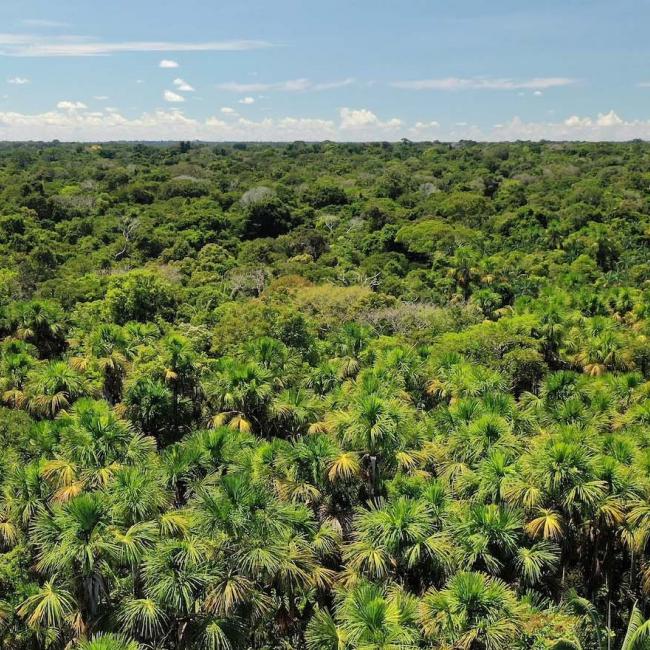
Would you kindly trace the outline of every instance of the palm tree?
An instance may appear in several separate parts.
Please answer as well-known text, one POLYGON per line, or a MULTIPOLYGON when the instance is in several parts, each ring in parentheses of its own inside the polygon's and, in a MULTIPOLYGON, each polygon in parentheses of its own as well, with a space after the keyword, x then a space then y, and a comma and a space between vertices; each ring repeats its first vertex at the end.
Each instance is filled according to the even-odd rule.
POLYGON ((293 387, 283 391, 274 397, 269 407, 269 417, 278 436, 295 436, 305 432, 309 424, 319 419, 320 405, 310 390, 293 387))
POLYGON ((18 609, 18 616, 25 618, 29 626, 36 629, 45 629, 49 628, 61 632, 65 626, 70 623, 70 618, 76 608, 76 604, 71 593, 58 585, 52 580, 47 580, 38 591, 23 602, 18 609))
POLYGON ((79 493, 86 487, 96 488, 105 486, 122 466, 141 466, 152 462, 155 445, 154 440, 136 432, 128 422, 119 418, 114 410, 110 408, 106 402, 84 398, 77 401, 67 414, 58 417, 60 439, 56 457, 46 463, 42 474, 56 487, 55 499, 64 500, 79 493))
POLYGON ((64 361, 52 361, 30 372, 25 389, 27 407, 30 412, 39 417, 53 418, 62 410, 69 408, 76 399, 84 395, 94 394, 96 390, 88 380, 64 361))
POLYGON ((492 453, 499 451, 503 453, 508 453, 517 447, 519 443, 513 434, 511 425, 507 419, 492 413, 486 413, 472 419, 469 423, 458 426, 451 436, 449 442, 449 450, 454 460, 463 462, 470 466, 474 467, 492 453))
POLYGON ((140 645, 135 641, 123 635, 109 633, 107 634, 100 634, 94 635, 90 640, 82 640, 78 645, 79 650, 140 650, 140 645))
POLYGON ((55 356, 61 353, 64 347, 65 315, 59 304, 52 301, 42 300, 34 300, 27 302, 18 302, 11 305, 7 319, 10 327, 16 338, 34 344, 38 349, 41 358, 45 358, 55 356))
POLYGON ((278 340, 267 336, 261 336, 246 347, 247 358, 251 358, 255 360, 264 368, 270 371, 273 375, 279 379, 286 378, 288 369, 291 359, 289 350, 285 344, 278 340))
POLYGON ((580 336, 584 331, 582 327, 570 341, 571 345, 567 345, 567 351, 571 353, 569 357, 572 362, 590 376, 600 376, 608 370, 631 370, 634 365, 629 346, 617 331, 608 328, 601 330, 597 325, 594 329, 588 328, 588 337, 580 336))
POLYGON ((332 391, 340 385, 342 373, 340 363, 333 360, 325 360, 319 365, 312 369, 306 381, 306 385, 318 395, 323 396, 332 391))
POLYGON ((30 372, 37 363, 33 356, 29 353, 29 346, 21 341, 10 341, 2 345, 0 356, 0 389, 2 393, 2 402, 14 408, 23 408, 26 403, 25 386, 30 372))
POLYGON ((74 595, 79 605, 82 621, 91 630, 100 614, 100 606, 109 596, 110 559, 118 551, 110 532, 108 510, 105 500, 100 494, 90 493, 77 496, 63 504, 54 506, 50 512, 44 511, 35 519, 30 529, 30 535, 37 550, 38 570, 53 576, 62 572, 70 576, 74 595))
POLYGON ((123 381, 129 366, 129 362, 133 355, 129 344, 129 340, 122 327, 109 323, 105 323, 98 326, 77 344, 82 354, 71 358, 71 367, 84 373, 90 366, 97 365, 103 374, 103 391, 105 399, 114 405, 121 400, 123 381))
POLYGON ((197 444, 175 443, 166 448, 161 456, 162 471, 167 486, 173 492, 175 499, 175 504, 178 508, 186 503, 188 495, 188 486, 191 480, 200 475, 200 462, 204 452, 197 444))
POLYGON ((344 650, 349 647, 348 642, 348 636, 343 627, 338 625, 328 610, 318 608, 310 620, 306 629, 305 638, 309 650, 344 650))
POLYGON ((278 492, 284 498, 300 501, 315 507, 321 504, 326 495, 334 491, 335 487, 328 479, 328 473, 334 461, 340 454, 340 449, 330 437, 320 433, 313 433, 297 439, 293 444, 283 446, 277 460, 277 466, 282 473, 277 479, 278 492))
POLYGON ((116 469, 107 491, 111 502, 111 511, 112 519, 121 525, 131 527, 140 523, 154 520, 169 504, 170 498, 164 487, 162 472, 156 472, 154 468, 142 469, 138 467, 129 466, 116 469))
POLYGON ((127 597, 121 604, 118 614, 118 619, 123 629, 136 638, 145 641, 150 641, 160 637, 163 633, 168 622, 167 616, 163 608, 154 600, 150 598, 141 598, 127 597))
POLYGON ((521 632, 522 611, 514 593, 500 580, 480 573, 462 572, 452 577, 444 589, 427 591, 420 605, 420 621, 426 637, 453 647, 466 648, 470 650, 495 650, 514 646, 521 632))
POLYGON ((409 443, 417 444, 417 437, 411 415, 405 405, 397 400, 381 397, 375 394, 362 394, 354 397, 347 410, 339 411, 332 414, 329 426, 336 432, 344 448, 359 454, 365 466, 369 495, 374 496, 378 494, 382 474, 389 471, 395 462, 395 452, 409 443))
POLYGON ((195 605, 210 577, 207 571, 208 545, 206 541, 193 537, 183 540, 164 540, 158 543, 151 553, 147 554, 143 567, 145 595, 163 608, 174 613, 171 628, 176 648, 184 647, 187 637, 191 631, 191 625, 195 616, 195 605))
POLYGON ((556 544, 543 540, 529 548, 523 547, 517 549, 517 555, 515 561, 515 566, 521 578, 522 583, 533 586, 540 583, 545 573, 552 571, 556 568, 559 562, 559 549, 556 544))
POLYGON ((26 464, 20 464, 13 468, 7 480, 3 486, 3 504, 10 522, 15 526, 27 527, 41 510, 44 503, 49 500, 52 490, 44 476, 45 461, 34 461, 26 464))
POLYGON ((454 537, 462 552, 464 565, 469 568, 484 570, 494 574, 499 573, 517 553, 523 527, 523 521, 520 513, 509 506, 476 504, 459 513, 459 519, 454 526, 454 537))
POLYGON ((224 358, 215 364, 214 372, 208 376, 205 382, 205 388, 208 406, 212 410, 214 426, 225 424, 243 431, 250 431, 254 425, 256 430, 262 431, 266 420, 266 408, 273 392, 273 375, 268 369, 254 362, 243 363, 229 358, 224 358))
POLYGON ((360 358, 362 353, 366 347, 369 339, 369 329, 354 322, 349 322, 344 324, 340 331, 338 332, 334 342, 334 352, 341 365, 341 372, 344 378, 355 376, 361 368, 360 358))
POLYGON ((449 275, 454 281, 457 287, 461 289, 464 301, 468 299, 471 293, 471 286, 472 282, 480 277, 479 270, 477 267, 478 259, 478 255, 472 248, 465 246, 459 246, 450 261, 449 275))
POLYGON ((621 650, 648 650, 650 647, 650 619, 646 619, 636 603, 634 603, 628 622, 626 633, 621 646, 621 650))
POLYGON ((508 479, 515 476, 517 469, 511 454, 501 449, 495 449, 482 461, 481 461, 476 469, 477 491, 477 499, 483 502, 499 503, 504 500, 505 490, 508 479))
POLYGON ((541 306, 541 313, 539 317, 539 324, 535 329, 535 334, 539 337, 542 342, 542 352, 547 363, 556 368, 557 366, 559 352, 563 343, 568 317, 565 305, 561 299, 552 296, 550 300, 541 306))
POLYGON ((143 433, 154 437, 161 447, 169 433, 173 416, 174 400, 173 395, 169 388, 162 382, 147 376, 135 378, 127 387, 124 402, 129 419, 135 423, 143 433))
POLYGON ((448 535, 438 530, 432 509, 424 499, 411 499, 404 496, 384 502, 378 501, 371 504, 369 510, 359 509, 353 521, 353 542, 345 548, 344 559, 348 569, 358 574, 380 579, 390 575, 410 578, 414 585, 445 576, 453 566, 455 559, 454 545, 448 535))
POLYGON ((355 650, 414 650, 420 646, 420 634, 417 624, 417 599, 395 586, 383 588, 371 583, 363 582, 344 594, 336 609, 335 619, 327 610, 318 610, 308 625, 306 633, 307 647, 311 650, 341 650, 346 647, 355 650))
POLYGON ((181 399, 185 398, 190 401, 195 416, 200 415, 200 386, 198 377, 200 368, 199 360, 190 341, 181 335, 173 333, 167 336, 159 345, 160 353, 159 362, 162 366, 162 379, 172 390, 172 425, 176 437, 183 420, 181 410, 181 399))
POLYGON ((490 368, 470 363, 459 355, 452 353, 434 361, 432 370, 433 378, 427 386, 426 390, 431 396, 443 400, 448 400, 453 406, 460 398, 473 397, 479 397, 500 392, 505 392, 507 385, 505 378, 490 368))

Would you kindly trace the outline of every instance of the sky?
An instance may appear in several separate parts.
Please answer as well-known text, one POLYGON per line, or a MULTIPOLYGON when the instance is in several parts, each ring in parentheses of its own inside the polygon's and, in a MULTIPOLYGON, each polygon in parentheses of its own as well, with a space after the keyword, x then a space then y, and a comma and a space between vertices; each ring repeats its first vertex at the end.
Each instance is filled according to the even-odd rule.
POLYGON ((171 140, 252 141, 335 140, 339 141, 394 140, 620 140, 650 137, 650 0, 110 0, 0 0, 0 140, 171 140))

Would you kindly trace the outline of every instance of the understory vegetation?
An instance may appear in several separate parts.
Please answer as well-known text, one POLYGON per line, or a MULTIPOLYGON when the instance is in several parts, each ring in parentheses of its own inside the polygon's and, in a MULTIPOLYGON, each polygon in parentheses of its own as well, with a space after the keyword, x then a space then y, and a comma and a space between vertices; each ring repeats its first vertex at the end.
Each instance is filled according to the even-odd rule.
POLYGON ((416 650, 641 650, 650 648, 650 291, 650 145, 557 143, 402 143, 249 145, 39 144, 0 145, 0 646, 9 650, 99 650, 416 650))

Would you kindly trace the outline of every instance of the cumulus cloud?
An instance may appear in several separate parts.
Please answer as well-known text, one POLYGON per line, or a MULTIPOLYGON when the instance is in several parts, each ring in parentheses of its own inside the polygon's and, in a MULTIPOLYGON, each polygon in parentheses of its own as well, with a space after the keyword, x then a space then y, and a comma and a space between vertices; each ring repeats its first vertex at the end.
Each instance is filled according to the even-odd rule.
POLYGON ((170 90, 165 90, 163 94, 165 101, 172 103, 180 103, 185 102, 185 97, 170 90))
POLYGON ((7 83, 15 85, 25 85, 30 83, 30 80, 28 78, 22 77, 17 76, 17 77, 8 78, 7 83))
POLYGON ((516 90, 521 89, 540 90, 571 85, 577 81, 566 77, 539 77, 521 80, 516 80, 508 78, 497 78, 479 77, 467 78, 449 77, 443 78, 414 80, 406 81, 396 81, 391 83, 392 87, 414 90, 435 90, 448 91, 471 90, 516 90))
POLYGON ((0 112, 0 140, 18 140, 51 139, 88 141, 117 140, 143 140, 180 139, 265 141, 322 140, 374 140, 390 138, 395 139, 406 135, 406 129, 402 134, 402 122, 396 118, 384 121, 369 109, 340 109, 338 122, 328 119, 305 117, 284 117, 250 120, 240 116, 230 107, 220 108, 220 115, 201 120, 188 117, 180 109, 160 110, 144 114, 137 118, 125 118, 117 108, 106 108, 103 112, 85 110, 83 103, 65 101, 57 105, 58 110, 37 114, 26 114, 14 112, 0 112))
POLYGON ((385 130, 397 129, 402 125, 402 121, 396 118, 391 119, 386 122, 382 122, 375 113, 367 109, 352 109, 344 107, 340 109, 340 128, 344 130, 357 131, 367 130, 371 128, 385 130))
POLYGON ((325 82, 316 83, 306 78, 300 78, 272 83, 252 82, 228 82, 217 84, 217 89, 229 92, 241 93, 268 92, 272 91, 287 92, 324 91, 346 86, 354 83, 354 79, 350 78, 337 81, 325 82))
POLYGON ((429 121, 417 121, 414 125, 409 128, 409 134, 416 139, 425 139, 431 137, 440 137, 440 123, 434 119, 429 121))
POLYGON ((440 123, 438 121, 434 121, 424 122, 419 121, 415 123, 414 127, 415 129, 438 128, 440 127, 440 123))
POLYGON ((26 114, 14 112, 0 112, 0 140, 48 140, 57 139, 65 141, 155 140, 166 139, 173 140, 192 139, 214 141, 291 141, 296 139, 310 141, 336 138, 338 132, 334 121, 312 118, 285 117, 276 119, 268 118, 258 121, 239 118, 226 121, 214 116, 201 120, 190 118, 180 110, 172 109, 145 113, 136 118, 127 118, 116 110, 112 112, 80 111, 52 111, 36 114, 26 114))
POLYGON ((241 99, 240 99, 238 103, 248 105, 255 103, 255 99, 250 96, 248 96, 241 99))
POLYGON ((586 116, 572 115, 560 122, 526 122, 517 117, 490 133, 482 134, 480 139, 503 140, 514 140, 518 139, 531 140, 545 139, 550 140, 617 141, 625 141, 638 138, 645 139, 650 139, 650 119, 644 120, 627 120, 618 115, 614 110, 604 113, 600 113, 595 116, 586 116))
POLYGON ((356 128, 363 127, 375 124, 378 122, 378 118, 374 113, 367 109, 350 109, 346 107, 340 110, 341 124, 341 128, 356 128))
POLYGON ((564 125, 571 128, 576 127, 586 127, 591 126, 592 122, 591 118, 585 117, 580 117, 576 115, 572 115, 564 121, 564 125))
POLYGON ((179 91, 184 92, 192 92, 196 89, 184 80, 180 78, 175 78, 173 83, 179 91))
POLYGON ((72 101, 64 100, 57 103, 57 108, 67 111, 72 111, 86 109, 87 107, 83 102, 77 101, 72 101))
POLYGON ((430 119, 410 123, 394 118, 385 120, 367 108, 341 108, 337 120, 311 117, 282 117, 247 120, 228 107, 205 119, 196 119, 186 115, 177 107, 144 113, 138 117, 126 117, 116 108, 106 108, 102 111, 90 110, 80 101, 60 101, 55 110, 34 114, 0 111, 0 140, 49 140, 56 139, 69 141, 145 140, 267 141, 372 140, 397 140, 403 137, 419 140, 451 140, 468 139, 488 141, 527 140, 629 140, 635 138, 650 139, 650 120, 629 120, 612 110, 590 116, 571 115, 552 121, 525 121, 518 117, 484 128, 465 122, 446 125, 430 119))
POLYGON ((625 122, 613 111, 615 110, 610 110, 607 114, 599 114, 599 115, 596 121, 597 126, 609 127, 613 126, 617 126, 622 124, 625 122))
POLYGON ((98 41, 90 37, 76 35, 46 36, 34 34, 0 33, 0 56, 29 57, 82 57, 108 55, 127 52, 188 52, 211 51, 237 51, 257 49, 271 46, 269 42, 256 40, 234 40, 203 42, 143 41, 120 41, 116 42, 98 41))
POLYGON ((165 69, 170 69, 177 68, 179 67, 179 63, 174 60, 168 59, 164 59, 159 62, 159 67, 165 69))

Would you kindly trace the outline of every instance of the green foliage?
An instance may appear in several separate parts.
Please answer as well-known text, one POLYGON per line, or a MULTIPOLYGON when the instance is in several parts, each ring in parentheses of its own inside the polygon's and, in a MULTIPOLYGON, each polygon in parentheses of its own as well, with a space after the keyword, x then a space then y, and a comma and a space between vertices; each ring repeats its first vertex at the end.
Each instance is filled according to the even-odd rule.
POLYGON ((90 650, 287 650, 493 650, 629 650, 648 647, 647 597, 650 592, 650 294, 648 173, 650 146, 643 143, 389 144, 206 145, 184 142, 179 145, 0 145, 0 502, 0 645, 12 650, 80 648, 90 650))

